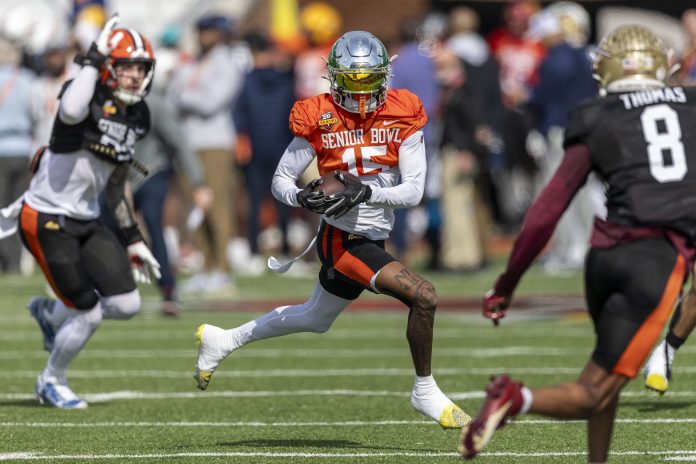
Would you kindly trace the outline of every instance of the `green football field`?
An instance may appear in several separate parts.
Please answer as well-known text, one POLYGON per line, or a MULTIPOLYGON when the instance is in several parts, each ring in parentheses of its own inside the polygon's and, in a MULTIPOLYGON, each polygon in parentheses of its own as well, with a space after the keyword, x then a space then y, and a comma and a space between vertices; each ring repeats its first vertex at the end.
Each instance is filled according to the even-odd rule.
MULTIPOLYGON (((71 369, 71 387, 91 403, 85 411, 62 411, 40 406, 33 397, 34 380, 46 361, 39 330, 24 307, 30 295, 43 293, 44 284, 39 278, 0 277, 0 367, 3 373, 0 385, 0 461, 132 463, 450 463, 457 462, 457 431, 445 431, 416 413, 408 403, 413 376, 405 334, 406 310, 346 311, 325 335, 301 334, 255 343, 231 355, 214 375, 208 392, 197 391, 192 376, 196 353, 194 331, 202 321, 231 328, 260 313, 227 309, 264 306, 260 299, 298 301, 311 290, 314 280, 273 277, 240 280, 238 297, 229 304, 188 301, 183 316, 175 320, 159 317, 153 290, 145 288, 145 309, 130 322, 105 321, 71 369)), ((437 314, 433 370, 441 389, 472 415, 481 405, 482 391, 490 374, 509 372, 532 387, 573 379, 587 360, 593 341, 591 325, 583 314, 555 310, 554 305, 577 300, 582 291, 580 275, 543 277, 534 269, 523 283, 518 295, 572 295, 545 301, 546 310, 513 310, 497 330, 471 309, 501 269, 499 263, 479 276, 431 276, 448 308, 437 314)), ((661 398, 644 390, 640 381, 633 381, 623 395, 610 463, 646 463, 696 460, 695 345, 690 341, 680 351, 671 392, 661 398)), ((498 433, 479 461, 494 463, 585 463, 585 424, 560 423, 529 415, 498 433)), ((377 306, 388 299, 370 296, 377 306)))

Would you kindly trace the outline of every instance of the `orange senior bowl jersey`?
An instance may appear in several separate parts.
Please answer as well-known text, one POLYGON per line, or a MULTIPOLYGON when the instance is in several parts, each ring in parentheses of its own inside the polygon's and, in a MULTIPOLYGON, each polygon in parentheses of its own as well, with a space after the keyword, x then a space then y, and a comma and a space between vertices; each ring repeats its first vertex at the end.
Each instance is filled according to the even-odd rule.
MULTIPOLYGON (((329 94, 322 94, 296 103, 290 114, 290 128, 294 135, 308 140, 316 153, 319 172, 323 175, 333 170, 343 170, 359 176, 362 182, 373 187, 387 188, 395 186, 400 182, 399 155, 401 144, 412 135, 421 130, 427 122, 427 116, 419 98, 407 90, 388 89, 386 102, 363 119, 360 115, 349 112, 337 105, 329 94)), ((339 219, 323 217, 324 222, 346 231, 367 237, 372 240, 385 240, 393 227, 394 215, 392 208, 361 203, 339 219)))
POLYGON ((386 102, 363 119, 359 114, 349 112, 337 105, 329 94, 322 94, 296 103, 290 114, 290 128, 295 136, 307 139, 316 151, 319 173, 323 175, 333 170, 344 170, 358 176, 367 176, 386 171, 398 166, 398 154, 401 143, 427 123, 427 117, 421 102, 416 95, 407 90, 399 89, 388 89, 386 102))

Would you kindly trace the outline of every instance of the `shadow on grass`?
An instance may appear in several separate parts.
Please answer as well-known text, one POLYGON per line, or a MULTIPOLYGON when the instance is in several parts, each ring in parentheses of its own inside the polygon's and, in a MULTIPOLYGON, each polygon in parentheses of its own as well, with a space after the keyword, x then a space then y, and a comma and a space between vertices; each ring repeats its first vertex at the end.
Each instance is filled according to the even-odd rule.
POLYGON ((30 408, 42 408, 47 407, 40 404, 37 400, 33 399, 20 399, 16 400, 0 400, 0 408, 5 407, 10 407, 12 406, 30 408))
POLYGON ((623 401, 621 405, 622 408, 632 408, 641 413, 652 412, 676 410, 687 408, 694 405, 694 402, 678 402, 656 399, 657 400, 639 401, 623 401))
MULTIPOLYGON (((330 448, 333 453, 338 449, 363 449, 396 450, 403 451, 403 447, 368 446, 363 443, 349 440, 311 439, 255 439, 251 440, 246 440, 231 442, 221 442, 216 444, 220 446, 235 447, 252 447, 257 448, 261 447, 274 448, 330 448)), ((421 451, 425 452, 427 450, 420 450, 414 449, 409 451, 417 452, 421 451)))
MULTIPOLYGON (((47 404, 41 404, 35 399, 11 399, 7 400, 0 400, 0 409, 4 407, 18 407, 34 409, 43 409, 47 411, 58 410, 57 408, 54 408, 47 404)), ((92 410, 106 406, 110 403, 106 402, 89 402, 88 410, 92 410)))

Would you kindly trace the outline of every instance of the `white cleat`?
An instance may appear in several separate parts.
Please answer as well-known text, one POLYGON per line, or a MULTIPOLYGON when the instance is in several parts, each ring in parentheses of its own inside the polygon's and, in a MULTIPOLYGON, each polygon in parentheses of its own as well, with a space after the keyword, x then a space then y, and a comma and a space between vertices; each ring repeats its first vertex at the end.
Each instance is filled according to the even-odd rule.
POLYGON ((224 329, 214 326, 206 324, 202 324, 197 329, 196 334, 196 338, 199 349, 197 362, 195 368, 194 378, 197 382, 197 387, 202 390, 206 390, 213 374, 218 365, 231 353, 221 347, 226 336, 224 329))
POLYGON ((44 379, 40 374, 35 387, 35 393, 40 404, 46 404, 61 409, 86 409, 88 406, 87 402, 78 397, 69 387, 68 385, 59 383, 57 379, 53 377, 44 379))
POLYGON ((448 400, 442 392, 436 392, 433 396, 439 397, 436 399, 419 397, 412 391, 411 400, 412 407, 425 416, 434 420, 444 429, 459 429, 468 425, 471 421, 471 417, 455 404, 448 400), (445 407, 439 407, 435 405, 445 403, 445 407))
POLYGON ((662 395, 668 390, 671 373, 672 359, 669 355, 667 342, 663 340, 662 343, 655 348, 644 369, 645 385, 647 389, 652 390, 662 395))

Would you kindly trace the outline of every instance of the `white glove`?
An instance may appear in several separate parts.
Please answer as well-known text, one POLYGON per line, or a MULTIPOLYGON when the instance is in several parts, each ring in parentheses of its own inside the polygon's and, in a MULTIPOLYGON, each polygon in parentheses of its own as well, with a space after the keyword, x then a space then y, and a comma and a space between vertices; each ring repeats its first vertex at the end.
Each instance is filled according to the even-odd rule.
POLYGON ((153 277, 158 280, 161 276, 160 269, 160 265, 152 254, 150 250, 143 241, 137 241, 127 247, 128 256, 131 262, 133 276, 136 282, 145 283, 151 283, 153 277))
POLYGON ((108 56, 111 52, 113 48, 109 40, 113 31, 116 27, 120 20, 119 13, 114 13, 111 18, 107 21, 105 25, 101 31, 95 43, 100 54, 104 56, 108 56))

